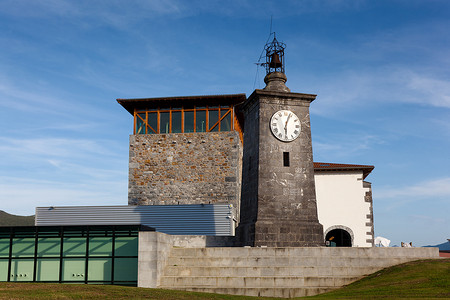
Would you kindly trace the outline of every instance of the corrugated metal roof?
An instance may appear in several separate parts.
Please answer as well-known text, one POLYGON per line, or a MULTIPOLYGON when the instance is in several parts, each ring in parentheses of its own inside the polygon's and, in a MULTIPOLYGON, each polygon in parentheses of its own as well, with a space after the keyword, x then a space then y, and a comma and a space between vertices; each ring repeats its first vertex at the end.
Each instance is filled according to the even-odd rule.
POLYGON ((224 236, 233 235, 234 224, 231 205, 225 204, 200 204, 198 205, 156 205, 134 206, 69 206, 47 207, 37 207, 36 211, 35 226, 42 226, 73 225, 135 225, 139 224, 155 228, 157 231, 177 235, 209 235, 224 236))

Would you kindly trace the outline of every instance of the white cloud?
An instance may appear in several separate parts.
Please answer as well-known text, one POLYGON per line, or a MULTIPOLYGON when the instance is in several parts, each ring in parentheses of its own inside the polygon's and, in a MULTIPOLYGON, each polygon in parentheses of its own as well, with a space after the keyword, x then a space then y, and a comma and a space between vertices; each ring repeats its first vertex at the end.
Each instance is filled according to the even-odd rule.
POLYGON ((89 184, 69 183, 64 183, 48 180, 26 179, 7 177, 0 177, 0 209, 12 214, 25 215, 30 215, 34 214, 35 207, 40 206, 99 205, 127 205, 127 183, 125 180, 115 181, 94 181, 89 184))
POLYGON ((315 138, 313 143, 314 155, 318 159, 323 161, 322 157, 332 157, 335 159, 343 160, 354 159, 355 156, 365 150, 371 149, 377 145, 385 143, 383 139, 375 135, 370 135, 362 133, 350 133, 348 134, 343 134, 327 136, 319 136, 315 138))
POLYGON ((440 200, 443 198, 447 198, 450 199, 450 177, 449 177, 421 182, 410 186, 389 187, 385 188, 381 187, 377 188, 376 195, 377 199, 383 200, 384 199, 401 198, 406 203, 414 201, 425 198, 431 203, 437 198, 440 200))
POLYGON ((379 68, 375 70, 365 71, 353 71, 340 73, 331 78, 324 79, 317 88, 320 92, 317 103, 311 106, 311 112, 320 115, 339 115, 344 111, 364 108, 368 109, 372 106, 399 104, 415 104, 440 108, 450 108, 450 80, 436 78, 434 74, 427 74, 421 73, 405 68, 399 68, 387 70, 384 68, 379 68))
POLYGON ((25 139, 0 138, 0 155, 3 159, 0 163, 0 176, 20 177, 26 180, 47 180, 53 182, 52 186, 59 182, 64 185, 68 183, 68 190, 77 185, 83 185, 89 189, 96 185, 100 186, 120 181, 126 185, 127 179, 127 155, 125 151, 119 151, 123 148, 107 140, 103 141, 78 139, 47 138, 25 139))
POLYGON ((424 225, 431 225, 429 224, 436 225, 444 225, 446 224, 448 220, 443 218, 436 217, 436 215, 432 216, 428 215, 416 214, 411 214, 410 216, 409 214, 409 219, 414 221, 414 222, 423 224, 424 225))
POLYGON ((30 79, 22 77, 14 78, 5 74, 0 74, 0 98, 1 96, 0 106, 9 109, 21 111, 27 113, 31 113, 35 116, 49 115, 54 116, 63 116, 65 117, 74 115, 75 113, 85 115, 90 114, 94 108, 92 104, 79 101, 77 91, 67 91, 54 86, 43 80, 38 82, 35 77, 30 79))
POLYGON ((180 7, 183 2, 170 0, 134 1, 107 0, 103 1, 93 1, 87 0, 83 1, 55 0, 40 1, 28 0, 14 1, 16 0, 5 0, 0 3, 0 8, 3 13, 18 17, 26 17, 47 18, 48 16, 75 17, 80 17, 87 16, 94 17, 98 20, 105 20, 113 24, 117 22, 117 19, 123 19, 126 15, 130 20, 134 14, 137 17, 150 16, 156 14, 161 15, 179 13, 180 7))
POLYGON ((42 1, 24 0, 19 1, 11 0, 6 0, 0 2, 0 10, 4 14, 11 15, 17 17, 45 17, 49 15, 59 15, 64 16, 68 14, 74 14, 77 10, 75 5, 72 4, 75 2, 63 0, 52 0, 42 1))
POLYGON ((118 154, 105 146, 106 141, 102 141, 83 139, 55 138, 44 138, 22 139, 0 137, 0 153, 2 153, 3 157, 11 155, 14 156, 23 156, 46 157, 50 158, 57 157, 71 158, 89 155, 114 156, 118 154))
POLYGON ((407 102, 410 101, 426 105, 430 105, 438 107, 450 108, 450 80, 439 79, 430 77, 415 73, 411 73, 406 76, 406 85, 412 93, 417 92, 418 94, 414 97, 408 97, 407 99, 403 99, 407 102))

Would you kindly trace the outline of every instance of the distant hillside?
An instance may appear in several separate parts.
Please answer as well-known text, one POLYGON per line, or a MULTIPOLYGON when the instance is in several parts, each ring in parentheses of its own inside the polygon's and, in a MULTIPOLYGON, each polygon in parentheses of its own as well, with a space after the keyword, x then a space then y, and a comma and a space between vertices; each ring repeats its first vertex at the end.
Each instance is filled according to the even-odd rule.
POLYGON ((0 211, 0 226, 34 226, 35 219, 35 215, 29 216, 23 216, 13 215, 8 213, 1 210, 0 211))
POLYGON ((436 245, 423 246, 426 247, 438 247, 440 251, 445 251, 443 250, 447 251, 450 250, 450 242, 444 242, 444 243, 436 245))

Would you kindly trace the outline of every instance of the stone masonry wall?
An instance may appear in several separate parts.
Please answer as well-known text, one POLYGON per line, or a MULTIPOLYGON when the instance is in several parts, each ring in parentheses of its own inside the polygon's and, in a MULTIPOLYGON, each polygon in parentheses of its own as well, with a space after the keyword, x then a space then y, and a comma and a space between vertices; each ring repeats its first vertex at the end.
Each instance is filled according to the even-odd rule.
POLYGON ((239 209, 240 201, 242 146, 237 132, 232 131, 228 132, 200 133, 135 135, 130 135, 129 182, 128 205, 154 205, 218 203, 232 203, 235 209, 239 209))
POLYGON ((374 239, 375 238, 374 233, 374 228, 373 207, 373 203, 372 194, 371 183, 369 182, 364 181, 363 183, 363 187, 368 189, 368 190, 365 194, 364 200, 369 203, 369 214, 366 215, 367 221, 365 225, 368 227, 370 226, 370 231, 366 232, 367 237, 366 242, 372 244, 372 246, 375 246, 374 239))

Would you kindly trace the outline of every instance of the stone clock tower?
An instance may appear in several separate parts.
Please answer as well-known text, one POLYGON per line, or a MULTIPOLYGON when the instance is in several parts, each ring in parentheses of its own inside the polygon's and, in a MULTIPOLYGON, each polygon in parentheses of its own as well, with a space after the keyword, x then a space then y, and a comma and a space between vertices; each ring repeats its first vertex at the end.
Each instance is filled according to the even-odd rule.
POLYGON ((266 45, 266 63, 261 64, 266 67, 265 88, 253 92, 243 105, 242 110, 245 116, 243 171, 241 209, 241 219, 239 231, 240 239, 243 245, 277 247, 311 247, 324 245, 322 225, 318 221, 314 177, 309 110, 310 103, 315 99, 316 95, 291 92, 285 84, 287 79, 284 73, 284 44, 277 41, 275 37, 273 41, 266 45))

